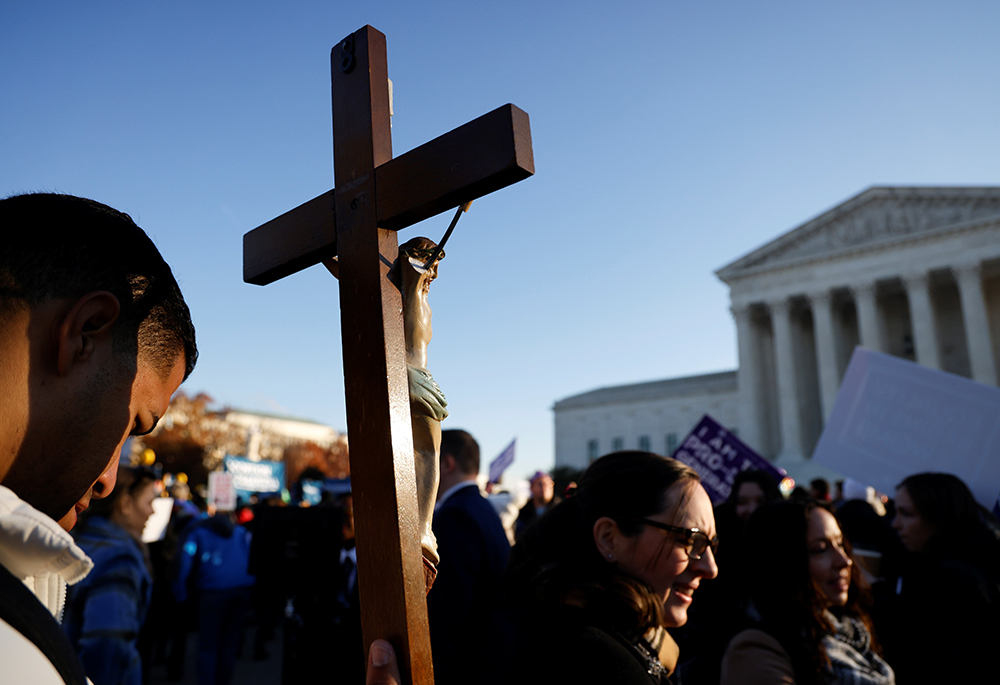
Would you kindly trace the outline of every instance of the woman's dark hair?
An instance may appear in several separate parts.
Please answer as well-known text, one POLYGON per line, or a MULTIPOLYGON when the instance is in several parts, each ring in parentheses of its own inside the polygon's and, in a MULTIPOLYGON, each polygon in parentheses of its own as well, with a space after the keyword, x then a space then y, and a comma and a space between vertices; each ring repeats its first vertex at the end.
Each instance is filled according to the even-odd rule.
POLYGON ((911 475, 902 481, 896 488, 905 487, 914 506, 925 523, 935 529, 928 543, 929 549, 935 549, 941 546, 943 541, 948 541, 950 547, 960 537, 966 536, 980 524, 979 507, 967 486, 962 480, 951 474, 927 472, 911 475))
MULTIPOLYGON (((834 629, 825 614, 826 610, 861 620, 872 635, 873 649, 879 650, 866 608, 871 603, 870 592, 857 563, 851 565, 851 581, 847 604, 842 608, 830 607, 823 591, 810 577, 807 537, 809 518, 814 510, 827 507, 813 501, 788 500, 761 505, 751 516, 741 542, 738 559, 734 566, 742 586, 742 594, 759 617, 759 626, 780 642, 791 658, 796 680, 800 685, 821 682, 820 675, 830 663, 823 645, 823 637, 834 629)), ((844 543, 847 554, 852 555, 850 544, 845 536, 844 543)))
POLYGON ((119 466, 115 487, 107 497, 96 499, 92 499, 89 507, 84 513, 84 518, 95 517, 101 517, 110 519, 123 495, 133 496, 149 483, 155 482, 156 476, 151 470, 141 467, 119 466))
POLYGON ((738 498, 741 485, 745 483, 755 483, 760 487, 763 493, 763 503, 776 501, 784 499, 778 484, 770 474, 762 470, 754 469, 748 469, 738 473, 734 478, 731 491, 726 500, 727 506, 735 506, 738 498))
POLYGON ((927 551, 933 553, 969 557, 969 561, 986 564, 995 570, 1000 570, 1000 543, 997 539, 995 519, 977 503, 967 485, 956 476, 946 473, 925 472, 908 476, 896 488, 904 487, 919 515, 934 531, 927 543, 927 551))
MULTIPOLYGON (((648 452, 624 451, 605 455, 591 464, 567 499, 544 515, 524 533, 512 552, 505 582, 509 598, 514 604, 557 603, 569 598, 584 605, 601 621, 630 637, 636 637, 663 623, 662 600, 643 582, 617 572, 614 566, 602 558, 595 544, 593 530, 595 522, 604 516, 615 520, 624 535, 638 535, 645 526, 637 520, 668 510, 677 516, 687 499, 687 493, 671 501, 666 492, 677 483, 697 484, 700 480, 696 472, 679 461, 648 452)), ((672 538, 666 537, 664 544, 672 544, 672 538)))

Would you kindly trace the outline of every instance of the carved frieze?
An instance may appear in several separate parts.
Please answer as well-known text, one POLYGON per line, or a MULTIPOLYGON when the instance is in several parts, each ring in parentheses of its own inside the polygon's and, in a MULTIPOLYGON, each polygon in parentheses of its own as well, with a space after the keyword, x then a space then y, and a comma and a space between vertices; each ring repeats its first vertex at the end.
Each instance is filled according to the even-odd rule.
POLYGON ((835 208, 793 230, 743 258, 719 270, 719 274, 725 281, 746 269, 756 270, 763 267, 819 257, 849 248, 880 243, 893 238, 936 232, 990 218, 1000 218, 1000 188, 890 188, 870 188, 835 208))
POLYGON ((875 199, 858 208, 836 217, 782 250, 768 255, 772 259, 810 256, 895 236, 910 235, 1000 215, 1000 197, 977 199, 973 201, 963 198, 916 195, 907 197, 884 197, 875 199))

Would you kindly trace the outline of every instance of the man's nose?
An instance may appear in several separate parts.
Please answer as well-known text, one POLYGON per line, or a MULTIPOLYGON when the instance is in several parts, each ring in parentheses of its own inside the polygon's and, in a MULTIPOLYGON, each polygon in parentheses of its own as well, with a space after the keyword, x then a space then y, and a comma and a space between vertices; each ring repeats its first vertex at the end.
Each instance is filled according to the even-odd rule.
POLYGON ((110 464, 93 485, 93 497, 98 498, 103 498, 108 496, 113 490, 116 483, 117 475, 117 459, 112 459, 110 464))

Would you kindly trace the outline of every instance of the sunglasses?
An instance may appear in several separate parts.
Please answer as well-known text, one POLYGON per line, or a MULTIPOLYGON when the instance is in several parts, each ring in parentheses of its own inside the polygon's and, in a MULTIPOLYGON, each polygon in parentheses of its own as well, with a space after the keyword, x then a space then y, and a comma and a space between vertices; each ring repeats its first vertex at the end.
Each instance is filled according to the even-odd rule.
POLYGON ((648 519, 633 519, 634 521, 666 531, 675 535, 677 540, 685 550, 691 560, 700 560, 704 555, 706 550, 711 547, 713 555, 717 554, 719 542, 718 536, 710 539, 705 533, 696 528, 683 528, 648 519))

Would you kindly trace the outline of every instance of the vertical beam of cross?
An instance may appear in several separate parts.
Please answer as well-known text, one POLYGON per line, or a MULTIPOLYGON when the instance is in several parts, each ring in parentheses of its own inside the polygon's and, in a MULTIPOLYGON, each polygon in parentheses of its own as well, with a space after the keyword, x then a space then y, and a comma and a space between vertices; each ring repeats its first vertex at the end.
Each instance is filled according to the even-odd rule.
POLYGON ((331 54, 337 247, 340 270, 340 297, 348 430, 358 545, 359 585, 365 653, 375 638, 387 638, 396 646, 404 679, 414 683, 433 683, 433 676, 418 525, 416 492, 400 292, 388 281, 388 270, 397 256, 397 232, 379 228, 374 169, 392 158, 385 35, 368 25, 344 40, 331 54))
POLYGON ((385 36, 368 25, 335 46, 331 58, 336 187, 244 235, 244 281, 262 286, 323 261, 340 279, 341 318, 348 430, 358 547, 359 584, 365 652, 375 638, 388 638, 397 649, 404 683, 433 683, 421 552, 400 294, 386 276, 398 253, 396 231, 527 178, 535 173, 528 115, 509 103, 393 159, 391 147, 385 36))

